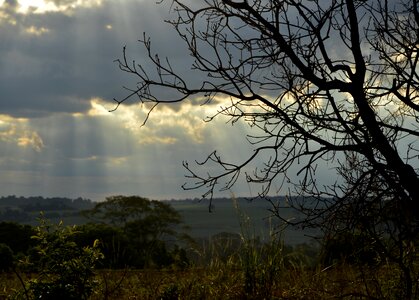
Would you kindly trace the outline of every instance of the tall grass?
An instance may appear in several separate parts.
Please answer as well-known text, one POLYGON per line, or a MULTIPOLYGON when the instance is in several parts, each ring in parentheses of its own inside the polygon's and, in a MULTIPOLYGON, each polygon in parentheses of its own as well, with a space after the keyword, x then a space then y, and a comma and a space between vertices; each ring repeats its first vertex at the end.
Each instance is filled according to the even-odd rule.
POLYGON ((248 297, 262 299, 271 299, 275 284, 279 280, 281 273, 284 269, 284 244, 281 238, 281 231, 276 229, 271 226, 271 222, 267 233, 263 232, 258 235, 255 231, 252 221, 248 215, 241 210, 237 201, 233 196, 233 202, 240 221, 242 247, 239 255, 240 259, 238 269, 242 274, 244 288, 243 292, 248 297))

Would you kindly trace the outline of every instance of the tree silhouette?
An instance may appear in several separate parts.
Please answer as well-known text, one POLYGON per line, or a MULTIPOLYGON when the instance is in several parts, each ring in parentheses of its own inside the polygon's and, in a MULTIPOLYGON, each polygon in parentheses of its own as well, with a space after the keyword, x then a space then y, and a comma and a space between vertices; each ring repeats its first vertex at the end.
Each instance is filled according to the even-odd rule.
MULTIPOLYGON (((418 69, 419 51, 419 9, 417 0, 372 1, 340 0, 321 1, 281 0, 208 0, 192 4, 179 0, 169 1, 176 15, 174 20, 169 21, 185 44, 194 60, 190 71, 195 78, 203 78, 199 84, 174 68, 168 58, 162 59, 153 51, 150 39, 145 35, 141 41, 147 51, 150 63, 156 68, 151 70, 129 59, 125 47, 122 58, 118 61, 120 69, 135 76, 139 82, 121 99, 115 99, 117 106, 129 99, 136 97, 142 103, 151 104, 149 113, 157 106, 204 98, 202 105, 209 105, 224 98, 217 113, 207 117, 208 122, 220 115, 228 115, 232 124, 240 120, 252 126, 252 135, 247 137, 254 150, 247 159, 237 164, 226 161, 214 150, 198 165, 215 164, 219 166, 218 173, 208 173, 203 169, 184 163, 190 182, 184 185, 185 189, 205 189, 204 197, 212 199, 215 188, 230 189, 243 174, 248 183, 259 183, 261 187, 259 195, 263 197, 273 190, 273 184, 291 181, 299 197, 291 199, 290 205, 306 216, 295 221, 293 225, 320 226, 329 234, 342 230, 357 230, 368 231, 382 247, 384 255, 397 262, 403 270, 407 298, 412 298, 412 256, 407 255, 413 248, 411 242, 417 240, 419 209, 418 145, 419 81, 418 69), (326 186, 318 185, 316 170, 321 164, 328 164, 332 176, 336 176, 336 183, 326 186), (245 168, 261 160, 262 164, 251 173, 245 172, 245 168), (298 178, 294 180, 289 171, 299 167, 298 178), (391 243, 383 242, 382 236, 390 237, 391 243)), ((274 204, 276 214, 281 218, 280 204, 274 204)))
MULTIPOLYGON (((105 201, 97 203, 92 209, 84 211, 83 214, 91 220, 99 221, 102 225, 109 224, 114 227, 103 226, 101 231, 113 229, 113 234, 111 231, 111 240, 120 243, 116 249, 105 249, 109 252, 119 251, 122 247, 122 253, 112 253, 120 256, 116 262, 119 264, 125 263, 132 266, 139 267, 148 267, 154 264, 159 266, 170 265, 172 262, 172 258, 166 246, 167 242, 175 242, 191 239, 188 235, 181 232, 185 228, 182 224, 182 219, 180 214, 168 203, 136 196, 123 196, 122 195, 107 197, 105 201)), ((94 226, 100 231, 100 226, 94 226)), ((85 226, 86 232, 89 228, 85 226)))

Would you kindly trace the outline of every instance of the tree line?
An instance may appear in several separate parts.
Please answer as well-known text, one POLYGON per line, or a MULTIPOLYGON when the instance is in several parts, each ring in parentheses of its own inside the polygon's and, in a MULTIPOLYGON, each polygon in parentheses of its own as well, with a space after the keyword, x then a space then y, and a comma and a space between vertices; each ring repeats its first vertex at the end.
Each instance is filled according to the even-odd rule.
MULTIPOLYGON (((187 264, 186 259, 182 249, 177 245, 189 238, 186 234, 182 235, 180 226, 181 220, 180 214, 167 203, 134 196, 130 197, 120 196, 109 197, 105 202, 97 203, 93 208, 82 212, 91 221, 83 225, 74 226, 74 234, 71 238, 79 247, 92 246, 95 240, 99 241, 99 246, 105 258, 101 261, 101 268, 122 268, 126 267, 141 268, 153 266, 163 267, 174 263, 177 259, 179 264, 187 264)), ((24 225, 12 222, 0 222, 0 242, 9 248, 18 257, 22 255, 30 255, 32 250, 36 245, 34 238, 37 226, 24 225)), ((8 266, 13 262, 5 258, 4 266, 8 266)))

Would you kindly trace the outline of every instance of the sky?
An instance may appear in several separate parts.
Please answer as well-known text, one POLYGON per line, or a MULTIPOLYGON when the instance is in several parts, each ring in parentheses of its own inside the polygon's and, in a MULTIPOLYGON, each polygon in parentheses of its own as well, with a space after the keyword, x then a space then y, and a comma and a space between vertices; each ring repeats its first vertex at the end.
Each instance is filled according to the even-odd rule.
MULTIPOLYGON (((147 67, 146 49, 138 42, 144 32, 151 37, 152 47, 163 57, 170 57, 172 65, 181 70, 188 80, 200 82, 200 78, 189 72, 191 58, 178 35, 166 20, 175 18, 169 1, 133 0, 0 0, 0 196, 82 197, 100 201, 111 195, 138 195, 153 199, 171 199, 200 198, 205 190, 186 191, 181 188, 184 183, 192 184, 185 176, 187 172, 182 165, 182 161, 194 162, 203 160, 215 149, 225 161, 242 162, 253 152, 245 136, 253 131, 248 124, 238 122, 233 125, 221 116, 207 124, 204 119, 220 110, 217 101, 204 106, 189 101, 173 106, 160 106, 152 113, 145 126, 142 126, 149 110, 137 101, 126 102, 115 110, 114 98, 121 99, 127 94, 123 86, 135 86, 136 79, 120 70, 115 60, 121 58, 126 45, 128 56, 147 67)), ((260 190, 248 185, 243 175, 230 191, 216 193, 214 197, 237 196, 256 196, 260 190)), ((326 185, 336 179, 328 173, 334 167, 325 165, 318 168, 318 179, 326 185)), ((275 184, 272 189, 279 194, 288 193, 286 185, 283 192, 275 184)), ((215 172, 209 167, 200 172, 215 172)), ((290 176, 297 171, 290 169, 290 176)))
MULTIPOLYGON (((215 149, 220 149, 224 158, 243 159, 251 150, 244 141, 247 128, 245 124, 226 125, 226 120, 221 118, 209 124, 204 122, 204 118, 217 110, 216 106, 199 106, 186 102, 175 107, 163 107, 153 112, 146 125, 141 126, 146 115, 146 108, 133 101, 121 106, 115 112, 108 112, 114 108, 113 98, 119 98, 126 94, 122 87, 135 81, 120 70, 114 60, 121 58, 123 46, 127 46, 128 52, 138 61, 144 60, 144 50, 138 42, 144 32, 151 36, 155 48, 163 51, 169 49, 169 54, 175 64, 183 65, 188 55, 171 27, 163 21, 170 18, 170 7, 164 4, 157 5, 155 1, 127 0, 0 0, 0 196, 81 197, 99 201, 111 195, 138 195, 154 199, 175 199, 200 197, 204 191, 184 191, 180 186, 187 181, 182 162, 200 160, 215 149)), ((241 182, 230 192, 246 196, 251 192, 245 183, 241 182)))

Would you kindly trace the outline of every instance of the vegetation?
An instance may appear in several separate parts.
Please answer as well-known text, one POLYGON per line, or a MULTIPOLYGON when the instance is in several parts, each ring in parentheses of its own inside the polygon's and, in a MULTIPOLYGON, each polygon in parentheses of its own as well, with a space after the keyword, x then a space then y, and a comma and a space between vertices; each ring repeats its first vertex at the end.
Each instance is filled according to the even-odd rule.
MULTIPOLYGON (((362 234, 352 236, 347 232, 323 245, 315 242, 291 246, 285 245, 276 227, 272 227, 265 237, 257 234, 249 216, 236 205, 236 210, 241 227, 240 233, 221 232, 206 240, 189 244, 180 239, 174 245, 173 240, 160 240, 165 246, 166 252, 159 252, 160 246, 154 249, 156 256, 151 256, 140 251, 134 255, 149 259, 148 263, 139 263, 122 250, 132 248, 130 238, 132 231, 124 232, 124 224, 144 219, 147 214, 139 213, 138 207, 152 207, 152 201, 139 197, 127 197, 117 196, 109 199, 126 205, 135 199, 139 199, 133 214, 122 218, 124 222, 109 222, 119 224, 93 223, 80 226, 65 226, 61 223, 53 224, 41 217, 39 226, 31 227, 6 222, 0 229, 14 228, 17 235, 27 232, 31 228, 32 237, 27 247, 16 248, 16 253, 6 242, 0 245, 1 258, 0 284, 0 298, 29 299, 225 299, 327 299, 331 297, 346 299, 403 299, 405 292, 400 286, 398 276, 403 273, 398 264, 380 261, 378 249, 372 248, 365 249, 366 243, 362 234), (157 263, 167 258, 163 263, 157 263), (180 246, 187 245, 187 249, 180 246)), ((111 212, 119 211, 117 220, 121 220, 119 206, 113 203, 111 212)), ((134 240, 135 245, 149 249, 149 244, 139 244, 134 240)), ((101 205, 100 216, 109 209, 101 210, 107 205, 101 205)), ((417 292, 419 287, 416 281, 412 289, 417 292)), ((137 228, 139 235, 147 231, 137 228)), ((162 230, 171 234, 171 230, 162 230)), ((418 259, 414 263, 418 268, 418 259)), ((166 213, 172 209, 165 208, 166 213)), ((14 245, 11 239, 8 244, 14 245)), ((165 236, 155 234, 151 236, 165 236)))
POLYGON ((22 284, 22 289, 16 293, 16 297, 27 299, 88 299, 92 294, 98 282, 94 279, 96 263, 103 257, 98 247, 98 240, 90 246, 80 247, 74 242, 73 237, 78 234, 76 227, 64 227, 62 224, 54 225, 41 216, 40 224, 35 230, 35 234, 32 238, 36 241, 31 253, 21 260, 17 262, 14 270, 22 284), (37 275, 23 280, 19 272, 24 272, 37 275))
MULTIPOLYGON (((245 294, 243 274, 226 266, 222 269, 189 269, 185 271, 172 270, 102 270, 97 272, 98 286, 90 299, 207 299, 264 299, 254 295, 245 294)), ((270 299, 331 299, 335 298, 346 299, 400 299, 393 276, 397 269, 391 267, 383 268, 378 276, 376 272, 367 271, 361 272, 349 265, 343 265, 338 268, 310 270, 297 268, 284 270, 274 276, 274 284, 270 289, 270 299), (368 281, 368 287, 364 283, 368 281)), ((19 288, 20 284, 15 278, 3 272, 0 276, 0 285, 3 284, 0 294, 2 297, 13 296, 14 290, 19 288)), ((263 284, 258 287, 263 289, 263 284)))
MULTIPOLYGON (((101 269, 99 264, 102 259, 98 241, 89 247, 78 246, 73 239, 83 233, 76 227, 64 227, 61 223, 55 226, 43 221, 36 231, 35 239, 38 243, 33 252, 24 259, 14 262, 14 267, 19 277, 7 271, 0 273, 1 290, 0 297, 31 299, 39 298, 54 299, 204 299, 327 299, 331 297, 338 297, 344 299, 401 299, 403 292, 398 287, 398 279, 394 276, 400 272, 397 265, 389 263, 372 266, 361 261, 351 261, 342 256, 334 260, 332 265, 321 263, 318 246, 305 244, 292 247, 284 245, 279 235, 272 232, 265 242, 253 235, 251 227, 244 227, 241 235, 223 233, 213 237, 209 242, 195 249, 195 256, 190 256, 191 264, 182 266, 175 263, 162 268, 156 265, 152 268, 140 269, 101 269), (25 272, 29 267, 32 272, 25 272)), ((334 247, 322 249, 322 252, 335 251, 334 247)))

